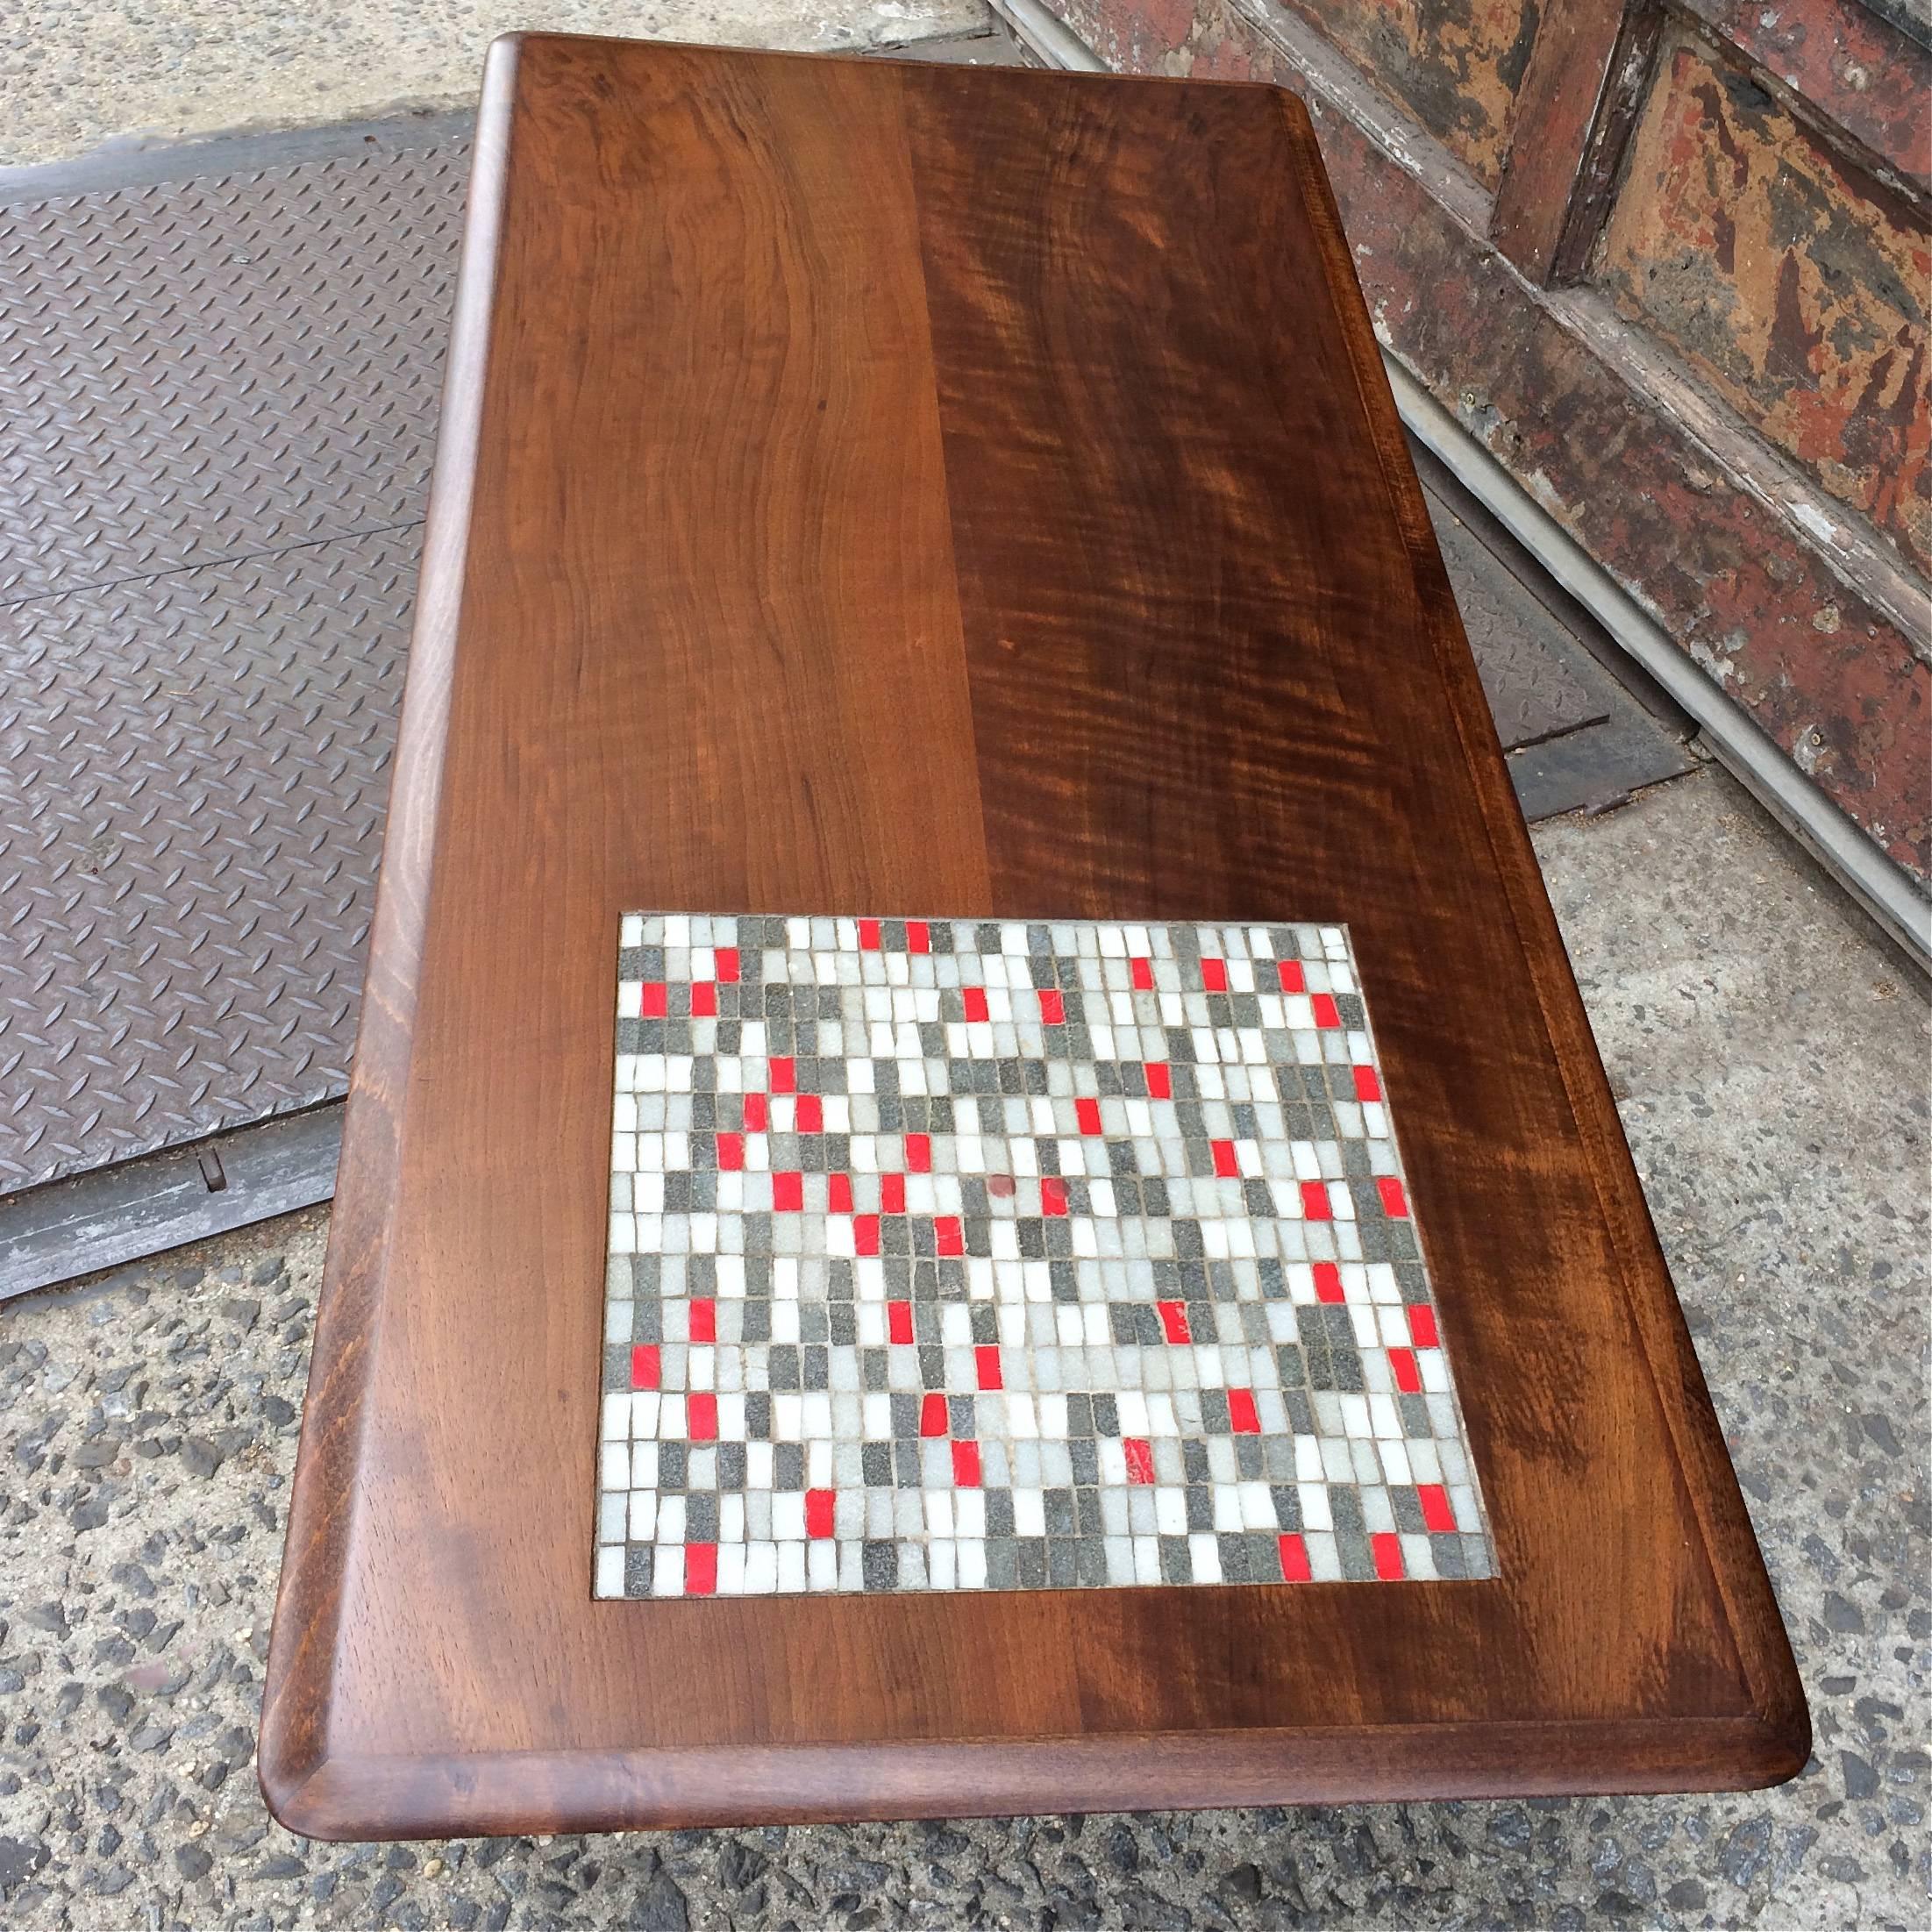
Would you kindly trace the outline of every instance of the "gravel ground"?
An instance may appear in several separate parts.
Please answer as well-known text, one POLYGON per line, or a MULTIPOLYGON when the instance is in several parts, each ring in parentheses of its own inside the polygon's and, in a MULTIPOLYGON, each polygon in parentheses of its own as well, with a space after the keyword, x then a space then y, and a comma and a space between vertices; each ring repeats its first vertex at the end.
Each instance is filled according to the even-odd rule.
POLYGON ((1927 1576, 1927 1013, 1919 988, 1724 779, 1707 771, 1606 819, 1544 826, 1536 840, 1813 1699, 1818 1755, 1781 1791, 1729 1797, 1298 1809, 344 1847, 304 1843, 269 1822, 253 1779, 254 1724, 326 1223, 319 1211, 0 1310, 0 1446, 9 1479, 0 1551, 0 1915, 14 1928, 1138 1928, 1158 1932, 1306 1926, 1925 1926, 1928 1912, 1927 1669, 1932 1645, 1927 1576))
POLYGON ((362 118, 407 106, 464 104, 474 98, 488 41, 510 30, 538 30, 820 51, 854 50, 978 29, 987 19, 984 0, 339 0, 324 8, 293 0, 43 0, 0 9, 0 167, 69 158, 110 139, 201 134, 246 126, 289 126, 362 118))

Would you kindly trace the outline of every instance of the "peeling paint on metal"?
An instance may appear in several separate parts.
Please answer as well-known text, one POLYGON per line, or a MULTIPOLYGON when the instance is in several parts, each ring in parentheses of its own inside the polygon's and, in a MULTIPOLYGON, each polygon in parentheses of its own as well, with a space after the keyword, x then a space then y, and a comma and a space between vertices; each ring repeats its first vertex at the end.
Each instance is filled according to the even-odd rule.
POLYGON ((1689 654, 1721 688, 1727 688, 1735 673, 1735 667, 1729 659, 1707 644, 1696 643, 1691 647, 1689 654))
POLYGON ((1539 20, 1539 0, 1294 0, 1294 5, 1383 90, 1408 107, 1424 128, 1494 189, 1500 181, 1515 100, 1539 20))
POLYGON ((1932 283, 1932 224, 1903 196, 1847 166, 1750 77, 1687 38, 1669 49, 1634 139, 1623 186, 1606 232, 1595 274, 1622 312, 1666 338, 1753 427, 1799 460, 1829 494, 1868 517, 1917 568, 1932 567, 1932 395, 1928 395, 1928 286, 1932 283))
POLYGON ((1903 180, 1932 188, 1932 139, 1928 139, 1928 114, 1932 114, 1932 52, 1876 12, 1863 0, 1808 0, 1774 9, 1763 7, 1759 0, 1679 0, 1679 4, 1780 81, 1903 180))
MULTIPOLYGON (((1293 0, 1293 7, 1492 189, 1500 179, 1516 96, 1539 18, 1539 0, 1293 0)), ((1258 71, 1247 48, 1252 32, 1236 18, 1224 22, 1187 0, 1135 0, 1135 4, 1066 4, 1052 6, 1109 65, 1124 71, 1230 79, 1256 78, 1258 71)))

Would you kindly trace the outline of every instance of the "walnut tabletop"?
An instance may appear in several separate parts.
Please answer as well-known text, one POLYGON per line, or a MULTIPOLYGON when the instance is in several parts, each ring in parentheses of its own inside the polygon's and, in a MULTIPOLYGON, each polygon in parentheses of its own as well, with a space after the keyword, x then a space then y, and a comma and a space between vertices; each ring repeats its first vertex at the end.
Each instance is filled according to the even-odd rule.
POLYGON ((1485 709, 1302 106, 1273 88, 788 56, 537 36, 490 53, 415 640, 261 1732, 261 1780, 278 1818, 322 1837, 582 1830, 683 1823, 1757 1785, 1802 1766, 1809 1726, 1787 1643, 1485 709))

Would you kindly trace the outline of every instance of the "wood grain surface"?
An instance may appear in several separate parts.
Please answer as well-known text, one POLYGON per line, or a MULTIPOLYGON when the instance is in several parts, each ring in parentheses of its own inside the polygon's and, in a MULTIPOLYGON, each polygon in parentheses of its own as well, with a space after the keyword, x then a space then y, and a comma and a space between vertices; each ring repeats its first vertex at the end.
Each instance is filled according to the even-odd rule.
POLYGON ((260 1773, 277 1816, 317 1836, 583 1829, 678 1822, 1747 1784, 1792 1775, 1809 1748, 1803 1697, 1457 621, 1302 108, 1273 89, 914 66, 530 36, 492 50, 402 746, 263 1721, 260 1773), (1351 926, 1501 1565, 1497 1581, 598 1603, 589 1597, 617 916, 632 909, 1344 921, 1351 926))

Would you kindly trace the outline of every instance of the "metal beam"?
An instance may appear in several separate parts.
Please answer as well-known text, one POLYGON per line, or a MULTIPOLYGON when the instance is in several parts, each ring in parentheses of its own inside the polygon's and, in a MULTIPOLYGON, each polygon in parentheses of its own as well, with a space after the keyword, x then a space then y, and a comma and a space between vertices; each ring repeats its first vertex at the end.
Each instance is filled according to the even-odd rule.
POLYGON ((260 1123, 247 1128, 0 1199, 0 1300, 69 1280, 326 1201, 332 1197, 341 1133, 342 1105, 339 1102, 260 1123))

